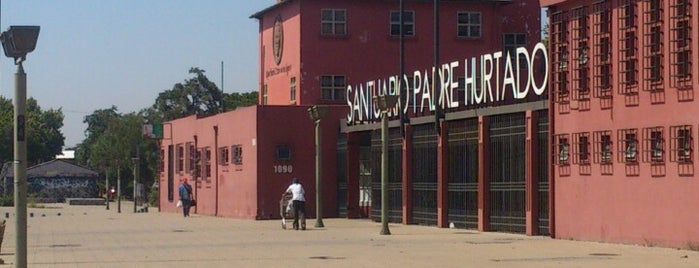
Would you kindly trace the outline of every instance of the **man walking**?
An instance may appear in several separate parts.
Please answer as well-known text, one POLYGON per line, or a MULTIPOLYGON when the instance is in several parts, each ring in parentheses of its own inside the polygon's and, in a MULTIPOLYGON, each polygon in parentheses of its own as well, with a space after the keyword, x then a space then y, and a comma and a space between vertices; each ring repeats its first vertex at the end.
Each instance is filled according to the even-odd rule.
POLYGON ((305 200, 304 196, 305 192, 303 187, 299 182, 298 178, 293 178, 292 183, 281 197, 288 193, 292 193, 292 197, 291 201, 293 205, 294 217, 293 226, 295 230, 299 230, 299 215, 301 218, 301 230, 306 230, 305 215, 305 200))
POLYGON ((187 178, 181 178, 181 183, 178 189, 180 200, 182 204, 184 218, 189 216, 189 211, 191 207, 192 194, 192 190, 191 186, 187 183, 187 178))

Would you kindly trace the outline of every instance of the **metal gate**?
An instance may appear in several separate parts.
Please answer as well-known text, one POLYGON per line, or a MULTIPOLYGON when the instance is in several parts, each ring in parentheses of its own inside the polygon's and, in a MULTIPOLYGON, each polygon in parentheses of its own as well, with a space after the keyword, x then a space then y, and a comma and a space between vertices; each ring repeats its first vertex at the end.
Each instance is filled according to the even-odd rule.
MULTIPOLYGON (((388 154, 388 181, 387 185, 388 197, 388 222, 402 223, 402 147, 403 139, 399 128, 389 129, 388 154)), ((375 221, 381 221, 381 130, 376 130, 372 132, 371 146, 372 164, 372 188, 371 211, 371 218, 375 221)))
POLYGON ((548 178, 549 170, 548 145, 549 125, 548 110, 542 110, 538 112, 538 133, 537 131, 538 139, 538 173, 538 204, 539 208, 538 225, 538 235, 550 235, 549 226, 549 183, 548 178))
POLYGON ((347 135, 342 133, 338 137, 336 154, 337 160, 337 180, 338 184, 337 195, 337 205, 338 213, 339 217, 343 218, 347 218, 347 199, 348 195, 347 180, 347 135))
POLYGON ((437 225, 437 140, 438 136, 434 124, 425 124, 423 125, 414 126, 412 145, 412 165, 411 169, 412 173, 412 218, 410 222, 417 224, 433 225, 437 225))
POLYGON ((489 126, 490 134, 490 156, 489 171, 490 193, 490 231, 516 232, 522 233, 526 231, 525 188, 525 143, 526 139, 525 114, 520 113, 495 116, 491 117, 489 126))
POLYGON ((458 228, 478 228, 478 119, 473 119, 454 121, 448 122, 449 173, 448 184, 448 221, 458 228))

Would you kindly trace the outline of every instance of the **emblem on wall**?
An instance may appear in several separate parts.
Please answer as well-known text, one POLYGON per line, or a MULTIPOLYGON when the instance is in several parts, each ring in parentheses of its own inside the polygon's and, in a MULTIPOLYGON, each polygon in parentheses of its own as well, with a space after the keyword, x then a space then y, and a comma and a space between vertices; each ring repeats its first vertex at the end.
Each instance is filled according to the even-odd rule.
POLYGON ((282 20, 280 15, 278 15, 275 20, 273 31, 273 52, 276 64, 276 66, 280 64, 283 52, 283 41, 284 37, 282 20))

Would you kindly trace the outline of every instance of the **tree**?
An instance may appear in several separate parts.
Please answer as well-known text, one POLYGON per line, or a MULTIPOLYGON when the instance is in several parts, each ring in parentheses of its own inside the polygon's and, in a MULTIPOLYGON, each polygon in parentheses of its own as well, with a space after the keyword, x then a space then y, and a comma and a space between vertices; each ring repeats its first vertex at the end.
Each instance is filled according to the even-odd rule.
MULTIPOLYGON (((27 156, 28 166, 40 163, 54 159, 56 155, 60 154, 63 146, 65 138, 59 129, 63 126, 64 115, 60 109, 50 109, 44 112, 33 97, 27 100, 27 119, 26 123, 27 151, 27 156)), ((0 159, 3 163, 14 159, 14 106, 10 100, 0 96, 0 159)))
POLYGON ((86 138, 81 143, 77 145, 76 152, 76 159, 77 163, 88 167, 88 160, 91 153, 90 149, 97 140, 108 128, 108 122, 112 121, 112 120, 121 116, 117 111, 117 107, 113 106, 110 108, 97 110, 84 118, 83 123, 87 123, 87 127, 85 131, 86 138))

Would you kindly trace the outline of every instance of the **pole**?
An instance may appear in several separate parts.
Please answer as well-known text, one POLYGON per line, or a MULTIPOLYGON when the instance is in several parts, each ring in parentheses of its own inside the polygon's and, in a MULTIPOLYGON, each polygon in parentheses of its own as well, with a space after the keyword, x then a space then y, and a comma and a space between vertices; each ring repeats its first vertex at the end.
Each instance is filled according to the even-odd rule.
POLYGON ((16 221, 16 267, 27 267, 27 176, 26 172, 27 166, 26 127, 26 76, 20 59, 17 64, 17 71, 15 75, 15 90, 14 95, 15 101, 14 112, 15 116, 14 121, 14 190, 16 221))
POLYGON ((137 192, 136 188, 137 184, 137 177, 138 171, 137 173, 138 163, 138 158, 134 158, 133 161, 134 166, 133 167, 133 177, 134 175, 133 182, 133 212, 136 213, 137 211, 137 192))
POLYGON ((109 199, 110 194, 109 185, 109 178, 108 180, 109 168, 105 169, 105 177, 106 201, 106 210, 107 210, 111 209, 109 207, 110 197, 109 199))
POLYGON ((380 234, 383 235, 391 235, 388 225, 388 193, 387 189, 388 171, 388 154, 387 156, 388 146, 387 140, 388 138, 388 115, 387 113, 388 107, 381 111, 381 141, 382 145, 381 150, 381 216, 382 228, 380 234))
POLYGON ((117 212, 120 213, 121 213, 121 191, 120 186, 121 188, 120 173, 120 169, 118 164, 117 166, 117 212))
POLYGON ((324 227, 322 219, 322 200, 321 195, 322 191, 321 182, 322 167, 321 136, 321 130, 320 125, 321 119, 317 119, 315 122, 315 131, 316 163, 316 220, 315 227, 320 228, 324 227))

